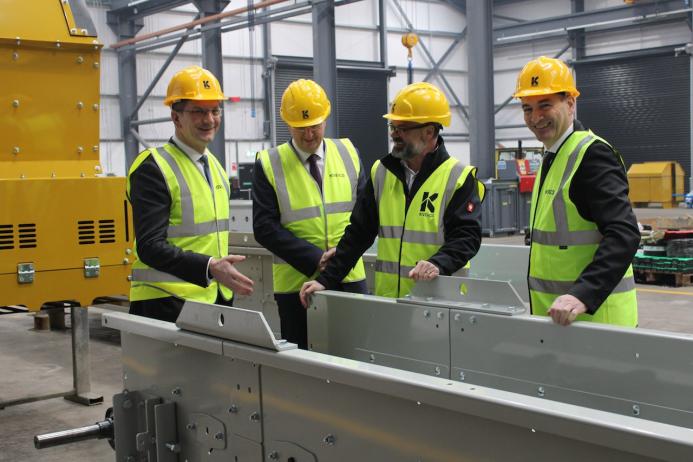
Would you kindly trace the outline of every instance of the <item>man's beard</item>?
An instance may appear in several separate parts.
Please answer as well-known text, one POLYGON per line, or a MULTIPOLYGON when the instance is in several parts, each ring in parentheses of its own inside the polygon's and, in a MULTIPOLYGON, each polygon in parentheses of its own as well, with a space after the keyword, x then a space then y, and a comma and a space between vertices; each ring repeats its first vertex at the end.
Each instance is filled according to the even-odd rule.
POLYGON ((409 160, 415 157, 420 154, 422 150, 419 146, 415 146, 414 143, 404 143, 404 147, 402 149, 398 149, 394 146, 391 153, 393 157, 403 160, 409 160))

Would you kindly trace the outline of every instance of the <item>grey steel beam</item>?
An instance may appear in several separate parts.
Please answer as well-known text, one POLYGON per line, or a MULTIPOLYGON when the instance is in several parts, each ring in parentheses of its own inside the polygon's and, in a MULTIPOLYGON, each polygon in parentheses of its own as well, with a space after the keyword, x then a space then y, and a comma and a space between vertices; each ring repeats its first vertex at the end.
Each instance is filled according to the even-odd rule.
POLYGON ((440 67, 442 64, 448 57, 457 46, 457 45, 463 41, 467 33, 467 27, 465 27, 462 32, 458 35, 441 57, 438 61, 437 60, 422 81, 428 81, 429 78, 434 74, 440 73, 440 67))
MULTIPOLYGON (((122 50, 118 55, 119 109, 120 114, 121 132, 123 138, 126 166, 126 172, 139 153, 139 146, 138 139, 131 133, 131 123, 134 119, 132 115, 136 113, 135 108, 137 104, 137 87, 136 54, 135 50, 122 50)), ((107 15, 107 22, 119 40, 133 38, 143 26, 142 19, 134 20, 122 19, 116 15, 107 15)))
POLYGON ((388 34, 386 5, 385 0, 378 0, 379 24, 378 23, 379 39, 379 48, 380 52, 379 55, 381 63, 383 68, 387 67, 388 58, 387 51, 387 34, 388 34))
POLYGON ((469 77, 468 81, 470 106, 470 158, 471 164, 477 167, 479 179, 491 178, 494 171, 494 160, 492 154, 495 149, 495 139, 493 105, 494 101, 493 78, 492 12, 492 0, 475 0, 467 4, 467 13, 469 36, 468 59, 469 77))
MULTIPOLYGON (((271 140, 271 144, 275 146, 276 138, 276 131, 274 93, 274 66, 275 62, 272 56, 271 45, 271 26, 268 22, 262 25, 263 49, 263 66, 264 70, 262 75, 264 87, 264 98, 263 107, 265 118, 263 126, 263 133, 266 138, 271 140)), ((265 12, 269 9, 265 7, 265 12)))
POLYGON ((572 14, 564 15, 516 24, 502 26, 494 28, 493 39, 494 44, 514 42, 535 38, 539 36, 544 37, 554 35, 562 35, 573 30, 589 27, 606 26, 627 22, 638 22, 662 19, 671 15, 683 15, 691 11, 690 4, 681 0, 663 0, 652 2, 598 9, 572 14))
MULTIPOLYGON (((457 105, 458 111, 462 117, 463 124, 468 125, 469 116, 459 98, 444 74, 439 73, 438 76, 445 86, 449 95, 457 105)), ((403 20, 410 29, 413 29, 413 25, 397 0, 391 0, 391 2, 399 13, 403 20)), ((427 58, 431 66, 434 66, 436 61, 426 46, 424 42, 419 42, 419 45, 427 58)))
MULTIPOLYGON (((222 88, 224 88, 222 51, 221 40, 221 31, 218 27, 213 29, 205 29, 202 33, 202 66, 216 76, 222 88)), ((225 122, 223 116, 220 122, 219 131, 208 147, 210 151, 219 161, 224 168, 226 167, 225 140, 225 122)), ((195 0, 194 2, 202 17, 210 16, 222 12, 229 2, 225 0, 195 0)))
MULTIPOLYGON (((332 105, 332 114, 338 114, 337 99, 337 87, 336 64, 334 0, 328 0, 317 4, 312 8, 313 32, 313 54, 314 58, 313 75, 315 81, 323 87, 332 105)), ((333 116, 325 128, 325 136, 332 138, 339 136, 338 117, 333 116)))
MULTIPOLYGON (((573 49, 573 59, 578 60, 584 58, 586 55, 586 47, 585 30, 581 27, 580 29, 576 29, 569 32, 569 39, 573 49)), ((571 0, 571 13, 575 14, 584 13, 584 0, 571 0)))
POLYGON ((111 0, 111 9, 106 13, 110 16, 117 16, 124 20, 129 20, 140 19, 153 14, 169 10, 192 2, 192 0, 142 0, 138 1, 126 0, 111 0))

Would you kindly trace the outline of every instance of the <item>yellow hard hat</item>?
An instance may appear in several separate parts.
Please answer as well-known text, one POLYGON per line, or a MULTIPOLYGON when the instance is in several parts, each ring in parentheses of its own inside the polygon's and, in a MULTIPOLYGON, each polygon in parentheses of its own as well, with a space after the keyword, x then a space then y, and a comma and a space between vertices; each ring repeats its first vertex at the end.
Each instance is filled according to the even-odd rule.
POLYGON ((519 98, 530 96, 545 95, 565 92, 577 98, 580 93, 576 88, 571 71, 563 61, 556 59, 540 56, 540 57, 530 61, 526 64, 518 76, 517 81, 516 90, 512 97, 519 98))
POLYGON ((325 92, 321 86, 312 80, 300 79, 291 83, 284 92, 282 98, 280 112, 281 117, 290 127, 299 128, 311 126, 319 124, 326 120, 330 114, 331 110, 331 104, 325 92))
POLYGON ((176 73, 172 78, 168 86, 167 95, 164 101, 165 105, 170 106, 175 103, 182 100, 209 101, 219 101, 227 99, 225 98, 218 80, 211 72, 199 66, 190 66, 176 73))
POLYGON ((421 124, 428 123, 436 123, 446 126, 450 126, 451 116, 449 104, 444 94, 435 86, 426 82, 419 82, 408 85, 399 92, 394 99, 389 113, 382 116, 389 120, 417 122, 421 124))

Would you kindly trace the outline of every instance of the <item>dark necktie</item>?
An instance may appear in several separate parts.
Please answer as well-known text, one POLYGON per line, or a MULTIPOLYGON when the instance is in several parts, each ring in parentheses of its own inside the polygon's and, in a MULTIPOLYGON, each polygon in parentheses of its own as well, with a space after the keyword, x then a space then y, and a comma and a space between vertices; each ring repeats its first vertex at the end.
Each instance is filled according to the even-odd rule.
POLYGON ((203 169, 205 177, 211 189, 212 188, 213 188, 209 166, 209 162, 207 157, 208 156, 204 154, 200 157, 199 162, 203 164, 203 169))
POLYGON ((317 162, 319 158, 318 154, 313 154, 308 157, 309 164, 309 168, 311 175, 317 183, 322 192, 322 177, 317 162))

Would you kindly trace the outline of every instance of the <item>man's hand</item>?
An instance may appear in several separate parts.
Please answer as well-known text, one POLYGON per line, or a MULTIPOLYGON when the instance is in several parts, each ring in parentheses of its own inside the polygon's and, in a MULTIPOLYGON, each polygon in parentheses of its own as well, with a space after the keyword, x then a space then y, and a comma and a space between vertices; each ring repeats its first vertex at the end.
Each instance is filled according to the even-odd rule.
POLYGON ((211 275, 216 281, 232 290, 236 293, 242 295, 252 295, 254 282, 250 279, 241 273, 235 268, 234 264, 245 260, 245 256, 233 255, 229 255, 222 258, 212 258, 209 267, 211 275))
POLYGON ((565 294, 555 299, 552 305, 548 311, 548 315, 552 318, 555 323, 565 326, 569 325, 575 320, 578 315, 586 312, 587 310, 586 306, 578 299, 571 295, 565 294))
POLYGON ((304 283, 300 291, 300 298, 301 302, 306 309, 308 306, 309 298, 313 292, 325 290, 325 286, 314 280, 304 283))
POLYGON ((329 249, 323 253, 319 262, 318 269, 319 272, 323 272, 326 267, 331 257, 335 254, 336 250, 336 247, 332 247, 334 248, 329 249))
POLYGON ((439 270, 434 264, 429 262, 425 260, 420 260, 413 269, 409 272, 408 276, 416 281, 424 281, 431 280, 435 278, 439 275, 439 270))

